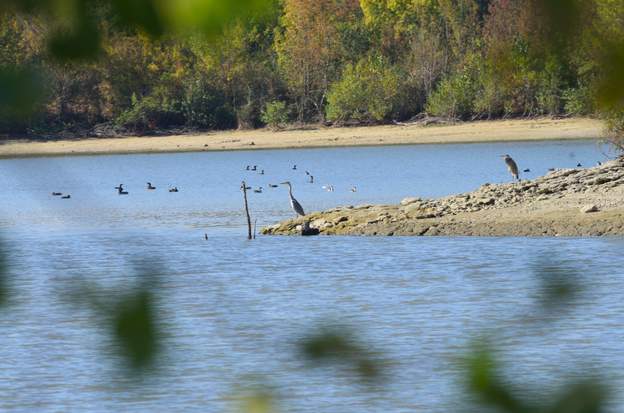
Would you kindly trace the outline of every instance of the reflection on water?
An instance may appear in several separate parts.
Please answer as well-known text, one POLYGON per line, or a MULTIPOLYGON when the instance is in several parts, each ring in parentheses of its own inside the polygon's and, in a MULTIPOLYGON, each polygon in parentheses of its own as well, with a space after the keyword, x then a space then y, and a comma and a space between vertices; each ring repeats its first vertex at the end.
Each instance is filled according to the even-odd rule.
MULTIPOLYGON (((514 367, 509 381, 530 382, 538 394, 556 385, 551 379, 589 367, 624 385, 624 358, 620 353, 624 307, 623 239, 423 238, 308 238, 262 237, 253 242, 245 241, 239 184, 244 177, 254 186, 285 179, 296 181, 295 194, 310 210, 348 203, 395 202, 408 195, 434 196, 473 188, 484 182, 508 180, 504 166, 495 155, 508 152, 533 171, 580 162, 588 164, 601 156, 593 144, 579 143, 467 145, 165 155, 5 160, 0 162, 0 182, 12 195, 1 202, 4 235, 11 247, 11 308, 0 313, 0 360, 0 409, 23 411, 224 411, 235 389, 255 375, 278 389, 284 411, 320 412, 405 411, 456 411, 464 407, 458 380, 457 356, 471 338, 485 331, 494 335, 504 361, 514 367), (74 305, 69 298, 78 277, 116 291, 133 284, 131 266, 137 258, 166 264, 167 274, 160 280, 158 294, 167 347, 158 375, 145 377, 140 384, 120 373, 108 346, 108 337, 87 309, 74 305), (365 393, 340 370, 307 368, 297 352, 296 341, 321 321, 351 325, 390 361, 390 383, 381 393, 365 393), (542 280, 533 275, 534 262, 547 259, 576 270, 585 288, 575 297, 576 307, 542 325, 533 322, 536 305, 544 302, 537 292, 542 280), (246 164, 262 164, 267 176, 245 175, 246 164), (52 190, 72 192, 71 202, 50 197, 52 190), (116 196, 113 187, 122 181, 131 193, 126 197, 116 196), (315 172, 317 187, 305 183, 305 168, 315 172), (159 190, 170 184, 181 188, 177 195, 159 190), (148 179, 159 188, 151 193, 143 188, 148 179), (333 194, 319 188, 327 182, 337 187, 333 194), (294 175, 289 163, 298 163, 301 175, 294 175), (347 190, 354 183, 360 190, 354 194, 347 190), (448 167, 459 164, 461 172, 448 167)), ((252 207, 261 223, 290 215, 284 188, 253 194, 252 207)), ((624 406, 624 399, 617 394, 616 406, 624 406)))

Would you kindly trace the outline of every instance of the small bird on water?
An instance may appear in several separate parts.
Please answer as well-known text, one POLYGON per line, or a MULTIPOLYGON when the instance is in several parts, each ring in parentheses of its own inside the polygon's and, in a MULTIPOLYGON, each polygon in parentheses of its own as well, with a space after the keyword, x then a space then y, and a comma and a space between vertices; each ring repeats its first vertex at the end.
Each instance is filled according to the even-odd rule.
POLYGON ((126 195, 129 193, 126 191, 124 191, 123 184, 118 184, 120 185, 114 188, 117 189, 119 195, 126 195))
POLYGON ((150 183, 152 182, 147 182, 147 189, 150 190, 154 190, 157 188, 155 187, 150 183))
POLYGON ((526 169, 524 169, 523 172, 527 173, 532 171, 528 168, 526 169))
POLYGON ((519 173, 518 168, 516 162, 510 157, 511 156, 507 154, 505 155, 501 155, 505 162, 509 171, 514 179, 519 181, 519 173))
POLYGON ((292 186, 290 182, 286 181, 281 183, 282 185, 286 185, 289 187, 289 191, 290 203, 292 208, 296 214, 301 216, 305 216, 305 213, 302 206, 301 205, 294 197, 292 193, 292 186))

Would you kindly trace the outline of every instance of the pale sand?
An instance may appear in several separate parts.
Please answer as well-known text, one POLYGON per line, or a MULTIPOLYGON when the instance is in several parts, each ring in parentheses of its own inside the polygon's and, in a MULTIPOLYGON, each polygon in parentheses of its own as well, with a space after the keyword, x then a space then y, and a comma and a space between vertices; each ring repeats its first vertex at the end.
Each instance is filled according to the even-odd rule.
POLYGON ((322 127, 310 130, 292 130, 275 132, 267 129, 258 130, 232 131, 159 137, 95 138, 91 139, 50 141, 44 142, 17 140, 10 140, 0 143, 0 157, 77 155, 96 154, 176 152, 265 149, 377 145, 463 143, 598 138, 602 135, 604 125, 601 121, 585 118, 561 119, 546 119, 520 120, 478 121, 445 126, 432 125, 424 126, 416 124, 407 126, 392 125, 382 126, 331 128, 322 127))

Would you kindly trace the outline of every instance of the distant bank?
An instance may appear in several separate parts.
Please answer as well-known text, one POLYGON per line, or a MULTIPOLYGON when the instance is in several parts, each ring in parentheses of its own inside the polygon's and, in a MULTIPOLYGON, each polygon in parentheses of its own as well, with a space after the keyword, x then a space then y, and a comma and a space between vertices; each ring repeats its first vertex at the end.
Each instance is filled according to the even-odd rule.
POLYGON ((332 128, 320 127, 315 129, 276 131, 267 130, 223 131, 197 134, 151 137, 99 138, 39 142, 31 140, 10 140, 0 143, 0 157, 48 156, 102 154, 145 153, 188 152, 230 150, 271 149, 411 144, 433 144, 572 139, 600 138, 604 124, 598 120, 583 118, 560 119, 540 118, 541 119, 481 121, 468 122, 451 125, 394 125, 332 128))

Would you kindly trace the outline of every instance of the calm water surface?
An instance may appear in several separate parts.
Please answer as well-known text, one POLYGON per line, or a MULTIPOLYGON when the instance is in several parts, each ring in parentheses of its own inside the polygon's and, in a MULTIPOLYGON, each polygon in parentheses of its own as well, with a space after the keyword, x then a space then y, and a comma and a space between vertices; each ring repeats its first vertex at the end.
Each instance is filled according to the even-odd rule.
MULTIPOLYGON (((260 237, 252 243, 245 240, 240 181, 265 188, 262 194, 250 193, 250 206, 259 227, 291 216, 285 188, 270 189, 267 184, 293 181, 295 195, 307 210, 367 203, 396 203, 406 196, 432 197, 471 190, 486 182, 502 182, 510 179, 498 154, 510 153, 529 177, 539 176, 552 167, 588 166, 605 159, 604 149, 591 142, 565 142, 419 146, 21 159, 0 161, 0 184, 8 195, 0 201, 0 228, 10 252, 11 306, 0 313, 0 411, 227 411, 240 386, 256 380, 278 389, 282 411, 320 412, 407 411, 457 411, 465 408, 457 359, 472 338, 490 332, 509 368, 507 379, 519 385, 526 384, 536 397, 570 379, 599 372, 619 389, 624 383, 624 262, 622 254, 624 239, 496 238, 448 238, 260 237), (140 383, 124 374, 110 348, 110 340, 92 312, 74 304, 70 298, 78 280, 93 282, 120 292, 137 280, 132 268, 139 262, 163 267, 158 292, 166 344, 158 375, 145 377, 140 383), (296 341, 326 322, 350 326, 372 349, 381 350, 390 370, 388 384, 374 392, 366 392, 341 369, 309 369, 296 352, 296 341), (535 268, 541 263, 573 270, 584 282, 575 307, 549 317, 545 323, 535 322, 540 296, 535 268), (131 194, 118 197, 113 187, 122 182, 131 194), (70 201, 50 196, 51 191, 71 192, 70 201), (248 164, 265 170, 265 175, 244 171, 248 164), (306 169, 315 177, 315 184, 307 184, 306 169), (156 191, 145 190, 147 180, 158 186, 156 191), (166 192, 168 185, 179 186, 180 193, 166 192), (321 186, 332 184, 336 191, 327 193, 321 186)), ((623 410, 624 398, 614 391, 612 411, 623 410)))

